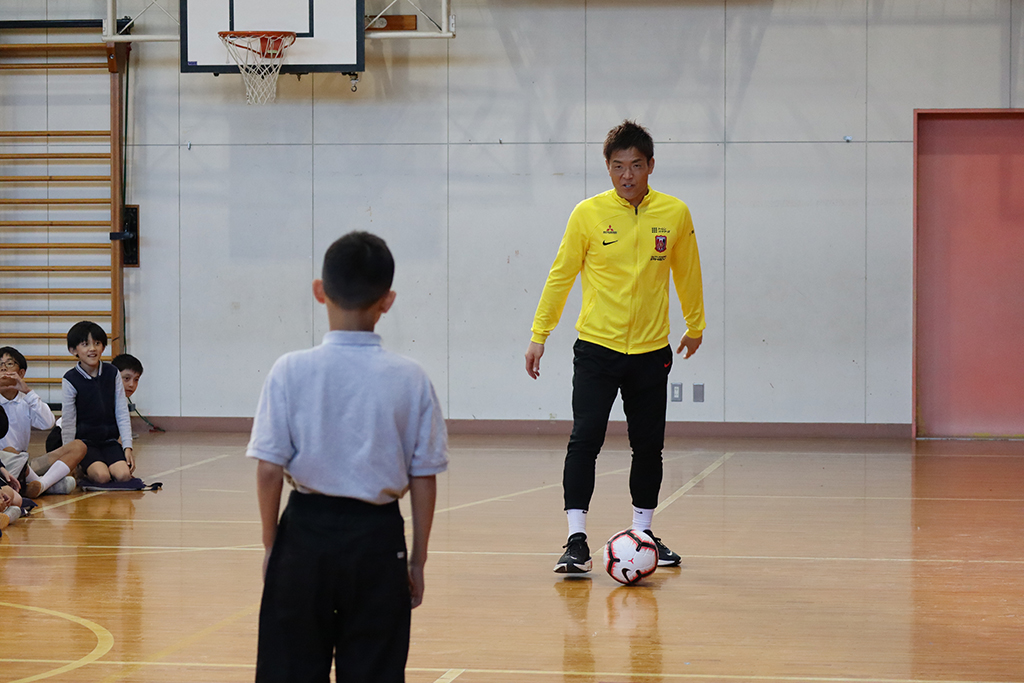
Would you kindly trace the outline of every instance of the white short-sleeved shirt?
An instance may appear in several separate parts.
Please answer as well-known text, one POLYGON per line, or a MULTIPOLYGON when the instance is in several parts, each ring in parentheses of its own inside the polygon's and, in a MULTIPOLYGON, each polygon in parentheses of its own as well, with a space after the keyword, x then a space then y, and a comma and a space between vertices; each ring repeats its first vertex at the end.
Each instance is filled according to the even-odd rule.
POLYGON ((316 348, 285 354, 274 364, 263 386, 246 455, 283 466, 301 490, 357 499, 376 504, 385 504, 401 498, 408 489, 410 477, 435 475, 447 468, 447 434, 440 404, 426 372, 415 361, 383 349, 380 337, 372 332, 330 331, 316 348))

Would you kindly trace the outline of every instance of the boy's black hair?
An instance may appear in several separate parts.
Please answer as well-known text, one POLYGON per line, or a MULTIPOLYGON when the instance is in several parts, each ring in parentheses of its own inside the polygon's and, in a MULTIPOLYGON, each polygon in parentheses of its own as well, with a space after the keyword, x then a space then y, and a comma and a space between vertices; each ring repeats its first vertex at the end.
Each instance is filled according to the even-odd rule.
POLYGON ((67 334, 67 344, 69 350, 73 350, 80 344, 88 340, 91 335, 93 340, 102 343, 105 347, 107 344, 107 336, 103 329, 97 324, 91 321, 87 321, 83 320, 73 325, 67 334))
POLYGON ((610 130, 605 139, 603 150, 606 163, 615 152, 635 147, 648 161, 654 157, 654 145, 653 140, 648 130, 634 121, 624 120, 621 124, 610 130))
POLYGON ((127 353, 123 353, 111 359, 111 364, 115 366, 119 372, 129 370, 141 376, 144 370, 140 361, 135 357, 127 353))
POLYGON ((24 356, 15 348, 9 346, 0 347, 0 359, 4 355, 10 356, 18 365, 21 370, 27 370, 27 362, 24 356))
POLYGON ((393 256, 382 238, 367 232, 353 231, 336 240, 325 252, 321 276, 325 294, 334 303, 345 310, 365 310, 388 293, 392 284, 395 266, 393 256))

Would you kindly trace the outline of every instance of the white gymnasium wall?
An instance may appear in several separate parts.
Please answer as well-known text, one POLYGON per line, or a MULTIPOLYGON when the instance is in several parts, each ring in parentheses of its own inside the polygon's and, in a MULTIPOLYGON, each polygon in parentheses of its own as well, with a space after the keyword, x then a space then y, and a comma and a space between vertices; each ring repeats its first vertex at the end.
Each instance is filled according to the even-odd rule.
MULTIPOLYGON (((687 200, 693 213, 704 267, 708 328, 698 356, 674 366, 671 381, 685 383, 685 402, 668 404, 670 421, 905 423, 911 422, 912 109, 1019 106, 1024 99, 1024 0, 687 0, 457 0, 458 36, 454 41, 367 42, 365 72, 355 94, 345 76, 282 77, 276 105, 247 108, 239 78, 178 73, 177 45, 141 43, 132 48, 129 203, 141 204, 142 268, 127 272, 129 349, 145 362, 146 374, 136 398, 143 413, 160 416, 251 416, 265 372, 278 354, 316 343, 327 325, 309 290, 323 252, 333 238, 351 229, 375 230, 389 241, 398 261, 396 308, 379 325, 388 346, 419 359, 430 371, 449 417, 459 419, 568 419, 577 289, 548 345, 540 381, 526 377, 523 358, 533 311, 572 205, 609 186, 599 146, 607 129, 629 116, 650 127, 657 143, 652 186, 687 200), (706 402, 692 403, 691 384, 705 384, 706 402)), ((44 115, 51 126, 101 124, 106 110, 51 84, 45 89, 3 75, 0 126, 27 127, 44 115)), ((3 0, 0 18, 99 18, 106 8, 103 0, 3 0)), ((142 18, 142 31, 166 32, 166 18, 153 10, 142 18)), ((673 312, 673 344, 683 331, 681 313, 673 312)), ((125 13, 149 2, 120 0, 125 13)), ((176 15, 177 1, 162 1, 176 15)))

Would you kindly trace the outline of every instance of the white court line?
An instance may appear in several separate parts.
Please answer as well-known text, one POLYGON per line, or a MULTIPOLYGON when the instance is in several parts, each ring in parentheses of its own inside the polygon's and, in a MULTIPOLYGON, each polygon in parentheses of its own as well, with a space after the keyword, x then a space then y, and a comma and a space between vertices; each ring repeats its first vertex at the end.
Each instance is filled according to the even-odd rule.
MULTIPOLYGON (((150 475, 154 479, 202 465, 228 457, 231 457, 237 454, 223 454, 208 459, 162 472, 150 475)), ((109 492, 104 491, 87 493, 59 503, 40 505, 39 513, 42 513, 49 509, 54 509, 76 503, 82 500, 104 494, 109 492)))
POLYGON ((735 454, 732 452, 728 452, 719 457, 718 459, 664 500, 658 505, 653 514, 657 515, 716 470, 726 461, 735 454))
POLYGON ((443 675, 440 678, 436 679, 435 683, 450 683, 456 679, 460 675, 466 671, 463 669, 450 669, 443 675))
MULTIPOLYGON (((490 498, 475 501, 445 508, 439 508, 435 510, 435 515, 440 513, 449 512, 492 502, 496 502, 510 499, 518 496, 554 488, 561 488, 563 482, 559 482, 524 490, 513 492, 490 498)), ((630 467, 626 467, 601 473, 594 475, 597 477, 602 477, 626 473, 630 470, 630 467)), ((663 462, 671 462, 689 456, 689 454, 668 458, 663 462)), ((406 520, 407 525, 411 523, 411 520, 406 520)))
POLYGON ((761 499, 827 500, 831 501, 838 500, 867 501, 890 501, 947 502, 983 502, 1006 503, 1019 503, 1024 502, 1024 498, 1011 499, 1001 498, 957 498, 923 497, 875 496, 844 496, 821 494, 823 495, 782 495, 760 494, 734 494, 700 493, 697 496, 712 498, 761 499))

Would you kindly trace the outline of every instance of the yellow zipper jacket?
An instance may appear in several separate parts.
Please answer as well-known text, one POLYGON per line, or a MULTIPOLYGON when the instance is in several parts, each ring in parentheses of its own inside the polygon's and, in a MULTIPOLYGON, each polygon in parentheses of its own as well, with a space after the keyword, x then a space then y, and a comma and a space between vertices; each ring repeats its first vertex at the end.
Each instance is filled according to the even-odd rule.
POLYGON ((541 296, 532 327, 532 341, 543 344, 558 322, 577 274, 582 273, 582 310, 576 325, 580 339, 626 354, 647 353, 667 346, 669 333, 668 288, 670 270, 687 325, 687 336, 699 339, 705 326, 701 271, 692 220, 687 205, 676 198, 651 189, 636 209, 613 189, 580 202, 573 211, 541 296))

